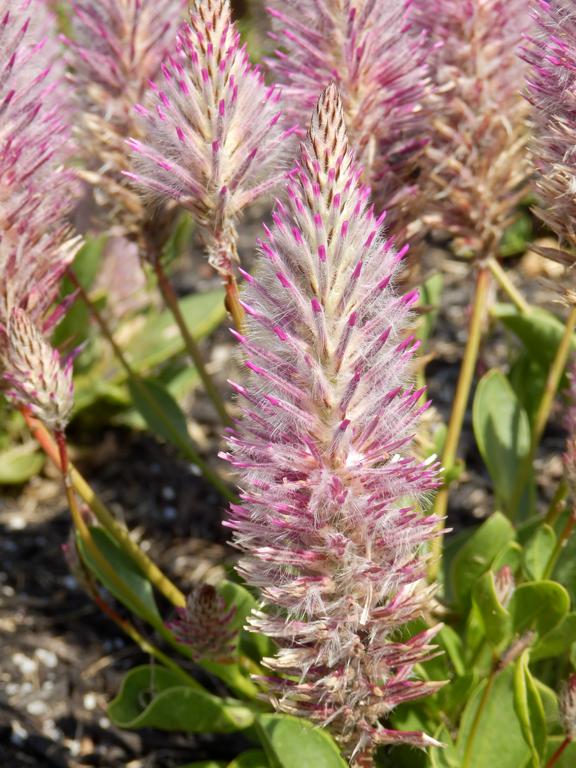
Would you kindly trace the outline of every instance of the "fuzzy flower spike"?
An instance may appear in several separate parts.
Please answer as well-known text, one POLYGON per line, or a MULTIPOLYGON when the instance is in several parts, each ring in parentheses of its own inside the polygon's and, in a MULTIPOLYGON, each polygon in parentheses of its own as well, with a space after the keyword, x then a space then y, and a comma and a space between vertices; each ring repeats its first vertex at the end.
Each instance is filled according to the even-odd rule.
POLYGON ((266 62, 284 88, 286 111, 290 118, 301 125, 311 113, 321 92, 331 80, 339 87, 351 141, 356 149, 378 208, 388 210, 388 229, 410 214, 419 198, 411 179, 417 159, 427 139, 430 117, 425 108, 429 87, 425 36, 409 34, 413 0, 269 0, 269 11, 273 24, 272 38, 278 47, 266 62))
POLYGON ((224 277, 228 277, 237 258, 235 218, 250 204, 280 182, 280 161, 287 147, 283 139, 291 132, 284 130, 279 109, 280 90, 266 85, 260 71, 251 65, 245 47, 241 46, 238 32, 232 20, 229 0, 195 0, 190 12, 190 23, 181 26, 175 51, 162 64, 163 83, 152 86, 155 104, 150 109, 138 107, 144 122, 145 140, 131 140, 136 172, 130 176, 157 199, 173 198, 192 212, 202 231, 211 263, 224 277))
POLYGON ((437 464, 420 463, 408 454, 412 434, 421 411, 423 391, 406 386, 417 342, 405 330, 416 292, 398 297, 393 287, 401 256, 382 235, 380 221, 367 206, 368 191, 347 140, 342 104, 333 84, 323 94, 313 115, 308 141, 302 146, 300 162, 290 176, 286 204, 278 202, 262 251, 258 278, 248 277, 244 306, 248 318, 246 336, 240 336, 250 377, 247 386, 235 386, 247 403, 237 432, 230 437, 231 453, 226 456, 242 475, 242 503, 232 507, 227 525, 235 531, 235 544, 245 553, 238 569, 246 581, 260 590, 267 610, 252 615, 251 627, 275 639, 281 650, 265 663, 279 675, 266 681, 278 710, 307 717, 330 728, 349 758, 371 766, 373 749, 379 744, 408 743, 423 747, 436 743, 425 734, 395 731, 380 724, 396 705, 433 692, 438 684, 412 679, 413 666, 435 655, 430 642, 438 627, 408 637, 405 625, 421 616, 431 596, 426 585, 424 548, 434 535, 437 520, 414 509, 436 485, 437 464))
POLYGON ((456 251, 465 256, 494 256, 506 228, 513 222, 517 205, 526 193, 529 171, 525 150, 529 135, 526 121, 528 106, 522 96, 521 87, 526 67, 517 54, 524 35, 531 26, 529 4, 524 0, 415 0, 419 24, 430 39, 430 62, 435 88, 431 141, 426 150, 428 161, 423 177, 430 180, 431 213, 435 225, 453 234, 456 251))
POLYGON ((557 1, 539 0, 533 7, 535 30, 523 52, 524 57, 531 67, 528 77, 527 97, 533 106, 534 138, 532 145, 532 160, 537 173, 536 182, 541 203, 536 209, 536 213, 560 238, 560 250, 546 249, 547 253, 570 265, 574 263, 576 247, 576 2, 572 0, 557 1), (573 253, 565 253, 564 248, 570 249, 573 253))
POLYGON ((71 238, 65 219, 71 207, 75 185, 73 177, 63 166, 70 154, 67 93, 62 81, 63 71, 57 60, 54 19, 47 11, 43 0, 0 0, 0 381, 9 399, 32 412, 49 426, 61 430, 68 420, 72 405, 71 362, 62 363, 58 352, 52 349, 45 336, 61 318, 65 307, 56 305, 59 283, 78 247, 78 238, 71 238))
MULTIPOLYGON (((138 193, 122 174, 130 169, 130 151, 126 143, 128 137, 140 137, 135 105, 144 100, 150 80, 158 75, 163 58, 174 45, 177 29, 182 19, 185 0, 74 0, 72 17, 73 39, 68 41, 68 61, 80 111, 79 130, 83 163, 82 176, 92 187, 105 222, 114 234, 141 239, 144 250, 149 250, 152 244, 145 241, 147 220, 149 216, 138 193)), ((154 217, 154 239, 160 241, 172 222, 169 212, 164 209, 154 217)))

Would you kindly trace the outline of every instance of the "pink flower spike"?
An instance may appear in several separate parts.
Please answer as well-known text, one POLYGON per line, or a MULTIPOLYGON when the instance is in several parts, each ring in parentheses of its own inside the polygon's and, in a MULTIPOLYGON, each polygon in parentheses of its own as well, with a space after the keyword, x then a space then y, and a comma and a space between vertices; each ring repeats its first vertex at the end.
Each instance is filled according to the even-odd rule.
POLYGON ((234 543, 243 553, 238 572, 262 594, 266 609, 253 613, 248 626, 275 639, 280 651, 264 663, 278 675, 267 680, 273 702, 281 711, 309 718, 330 729, 349 759, 360 752, 369 756, 380 743, 408 743, 423 747, 436 743, 424 734, 384 730, 379 722, 397 704, 435 691, 439 684, 411 679, 413 667, 436 654, 430 642, 437 628, 414 638, 395 636, 397 628, 421 616, 432 592, 423 582, 425 544, 436 535, 436 518, 414 511, 409 501, 426 506, 437 483, 438 465, 433 461, 420 462, 409 453, 423 391, 408 387, 414 353, 413 339, 403 342, 410 316, 409 302, 401 301, 394 291, 399 266, 396 251, 384 248, 381 230, 367 243, 365 234, 376 228, 374 212, 368 208, 344 125, 344 111, 335 85, 326 88, 312 117, 310 131, 271 230, 252 283, 245 288, 247 316, 243 353, 249 354, 246 387, 235 387, 245 400, 242 420, 230 437, 227 458, 240 473, 243 504, 230 509, 227 526, 234 531, 234 543), (342 231, 342 222, 349 221, 344 235, 327 240, 325 261, 316 258, 318 216, 322 227, 342 231), (302 234, 302 244, 296 249, 291 230, 281 224, 287 218, 302 234), (340 195, 337 214, 327 203, 340 195), (385 282, 387 291, 374 290, 385 282))
MULTIPOLYGON (((202 232, 211 264, 224 276, 229 276, 237 259, 235 219, 245 207, 280 183, 283 177, 282 160, 291 145, 282 138, 287 127, 278 112, 279 88, 266 86, 259 71, 249 63, 235 24, 232 20, 229 0, 193 0, 190 11, 190 23, 180 26, 176 46, 181 69, 177 84, 172 77, 165 78, 163 88, 169 100, 161 120, 153 116, 142 124, 149 152, 134 154, 133 160, 143 191, 156 199, 162 199, 157 190, 167 187, 170 196, 192 212, 202 232), (188 137, 185 146, 178 139, 178 129, 188 137)), ((164 70, 173 74, 175 67, 173 58, 167 57, 164 70)), ((159 100, 158 88, 149 93, 152 99, 159 100)))
POLYGON ((272 19, 273 37, 280 45, 266 63, 283 87, 288 117, 306 128, 304 117, 310 114, 321 91, 333 80, 340 90, 350 137, 379 208, 390 208, 390 226, 396 228, 402 218, 412 219, 418 198, 413 192, 413 183, 410 177, 429 131, 427 104, 429 85, 425 36, 408 33, 412 12, 412 0, 371 0, 352 6, 352 2, 327 3, 323 0, 270 0, 268 11, 272 19))

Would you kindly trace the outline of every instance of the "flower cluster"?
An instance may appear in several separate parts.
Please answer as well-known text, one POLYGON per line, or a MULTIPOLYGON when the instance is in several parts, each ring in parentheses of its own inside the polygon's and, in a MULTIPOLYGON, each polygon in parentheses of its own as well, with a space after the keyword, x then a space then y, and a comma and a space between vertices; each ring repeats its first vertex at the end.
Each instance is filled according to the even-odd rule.
MULTIPOLYGON (((576 38, 576 3, 541 0, 534 6, 535 30, 523 51, 523 56, 530 66, 528 81, 527 97, 534 107, 533 116, 535 135, 532 145, 532 158, 537 174, 537 186, 542 205, 535 210, 543 220, 559 237, 561 246, 576 248, 576 38)), ((568 263, 573 263, 574 255, 568 255, 568 263)))
POLYGON ((437 519, 421 513, 417 505, 436 486, 436 464, 416 461, 409 453, 412 432, 423 409, 423 391, 406 386, 417 342, 405 332, 409 314, 418 294, 396 295, 394 278, 405 251, 397 251, 382 235, 380 223, 368 206, 369 189, 361 183, 362 170, 356 163, 346 135, 342 105, 334 84, 323 93, 313 116, 308 141, 302 146, 300 163, 290 175, 286 202, 278 202, 262 253, 257 277, 247 276, 244 307, 248 317, 246 335, 238 335, 246 355, 249 384, 234 386, 246 401, 239 429, 228 438, 232 453, 225 455, 242 475, 242 502, 232 507, 228 523, 244 556, 238 569, 247 582, 260 590, 267 609, 252 616, 251 627, 273 638, 281 650, 265 664, 282 675, 266 681, 279 709, 329 726, 347 755, 368 761, 375 745, 405 742, 421 746, 435 743, 423 734, 394 731, 379 723, 397 704, 431 693, 438 685, 411 678, 414 665, 431 657, 435 627, 408 638, 404 626, 422 615, 431 592, 423 583, 426 562, 421 549, 433 537, 437 519))
POLYGON ((236 654, 237 629, 234 625, 236 610, 234 606, 227 607, 224 599, 212 585, 202 584, 193 590, 187 599, 185 608, 177 608, 177 616, 168 626, 179 642, 188 646, 191 650, 195 660, 228 661, 236 654))
POLYGON ((65 217, 71 206, 75 181, 62 164, 70 154, 67 95, 62 82, 63 70, 57 60, 54 21, 40 0, 11 0, 0 4, 0 72, 0 100, 1 106, 0 145, 0 351, 4 378, 14 399, 23 403, 29 397, 36 413, 50 423, 62 423, 69 410, 70 367, 59 368, 59 359, 43 338, 62 316, 63 307, 54 308, 61 277, 72 259, 78 244, 76 239, 70 237, 65 217))
POLYGON ((560 700, 560 713, 561 721, 566 735, 571 741, 576 741, 576 674, 572 674, 567 681, 561 693, 560 700))
POLYGON ((191 211, 201 228, 212 265, 224 276, 230 275, 237 257, 235 219, 242 210, 278 184, 281 177, 281 159, 288 149, 284 140, 292 131, 284 129, 279 104, 280 90, 265 84, 262 73, 250 63, 245 47, 241 46, 238 32, 232 20, 229 0, 196 0, 191 9, 190 22, 181 27, 173 54, 167 57, 162 66, 163 82, 153 86, 155 104, 149 108, 139 107, 146 139, 131 141, 136 172, 130 176, 157 199, 173 198, 191 211))
POLYGON ((138 136, 138 124, 134 106, 144 100, 149 81, 157 76, 163 58, 173 45, 184 7, 184 0, 76 0, 73 4, 73 38, 68 41, 68 59, 81 112, 80 141, 84 167, 81 174, 92 186, 97 202, 106 214, 109 226, 115 234, 140 235, 147 216, 139 196, 122 174, 130 168, 130 153, 126 141, 129 136, 138 136))
POLYGON ((482 256, 493 252, 513 218, 515 207, 525 193, 529 167, 524 153, 529 133, 526 124, 527 105, 521 94, 521 84, 526 67, 517 54, 523 35, 531 25, 529 6, 524 0, 417 0, 419 26, 429 35, 431 64, 435 85, 433 131, 426 153, 428 161, 424 176, 431 184, 432 208, 437 223, 454 235, 456 250, 467 255, 482 256))
POLYGON ((396 0, 383 2, 348 0, 327 3, 321 0, 271 0, 269 11, 273 20, 272 37, 279 47, 267 63, 284 87, 287 114, 299 124, 310 114, 321 92, 331 81, 335 82, 341 94, 348 130, 378 207, 389 209, 388 227, 407 218, 414 209, 416 186, 408 183, 417 157, 426 142, 429 116, 425 109, 429 87, 424 36, 409 34, 412 0, 396 0))

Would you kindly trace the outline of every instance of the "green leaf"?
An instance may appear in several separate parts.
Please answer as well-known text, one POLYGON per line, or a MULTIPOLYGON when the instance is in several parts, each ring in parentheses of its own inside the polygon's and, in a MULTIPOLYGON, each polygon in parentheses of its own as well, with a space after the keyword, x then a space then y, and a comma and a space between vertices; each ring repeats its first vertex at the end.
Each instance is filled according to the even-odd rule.
POLYGON ((154 626, 158 626, 163 623, 155 602, 153 590, 149 582, 134 563, 117 544, 107 531, 98 527, 91 527, 90 532, 95 545, 114 571, 116 575, 126 586, 127 590, 121 592, 90 554, 78 536, 77 542, 83 559, 87 566, 102 584, 131 611, 154 626), (130 599, 130 594, 134 595, 137 600, 130 599))
POLYGON ((228 764, 227 768, 271 768, 264 752, 260 750, 249 750, 238 757, 228 764))
MULTIPOLYGON (((522 314, 515 306, 507 304, 497 304, 492 311, 492 315, 498 319, 521 340, 528 354, 545 368, 549 367, 556 354, 559 345, 564 333, 564 324, 556 316, 541 308, 533 308, 528 314, 522 314)), ((572 339, 572 351, 576 351, 576 338, 572 339)))
POLYGON ((510 637, 512 620, 509 612, 503 607, 498 598, 495 587, 494 574, 491 570, 481 576, 474 586, 472 594, 474 603, 481 620, 486 638, 494 646, 499 646, 510 637))
MULTIPOLYGON (((554 764, 554 768, 573 768, 576 764, 576 742, 572 742, 563 752, 561 756, 554 764)), ((545 766, 565 739, 561 736, 549 738, 546 758, 546 762, 542 764, 545 766)))
POLYGON ((524 567, 529 577, 534 580, 538 580, 543 577, 547 564, 556 544, 556 535, 553 529, 547 524, 543 524, 536 531, 526 544, 524 548, 524 567))
POLYGON ((420 287, 420 297, 419 304, 430 309, 420 318, 418 330, 416 334, 420 340, 425 341, 431 337, 437 319, 444 282, 442 273, 436 273, 427 279, 420 287))
POLYGON ((227 768, 225 763, 209 760, 207 761, 203 761, 191 763, 185 765, 178 768, 227 768))
MULTIPOLYGON (((72 342, 77 345, 84 341, 88 336, 91 321, 90 312, 84 301, 78 297, 55 330, 52 339, 53 345, 57 347, 72 342)), ((87 239, 75 258, 72 267, 73 272, 84 289, 89 290, 98 273, 104 248, 107 240, 107 236, 100 236, 87 239)), ((69 278, 64 278, 62 284, 61 295, 62 299, 77 290, 69 278)))
POLYGON ((240 701, 221 698, 208 693, 201 688, 184 684, 181 677, 174 672, 161 667, 142 666, 131 670, 124 679, 119 695, 111 703, 108 709, 108 715, 115 725, 127 729, 135 729, 149 727, 167 731, 181 731, 191 733, 229 733, 245 729, 254 723, 254 713, 240 701))
POLYGON ((236 612, 234 622, 239 634, 240 648, 243 653, 258 663, 265 656, 273 656, 275 651, 275 646, 271 639, 257 632, 248 632, 243 629, 247 618, 257 606, 257 601, 247 589, 239 584, 229 581, 223 581, 218 586, 218 590, 226 601, 227 605, 235 604, 236 612))
POLYGON ((523 407, 526 411, 532 425, 543 395, 547 378, 547 372, 541 363, 530 357, 527 353, 523 352, 512 366, 508 376, 510 383, 523 407))
POLYGON ((163 249, 162 256, 165 266, 169 266, 173 261, 183 254, 190 242, 193 230, 193 220, 189 212, 184 211, 180 214, 176 223, 163 249))
POLYGON ((514 667, 509 666, 495 677, 488 695, 484 696, 489 681, 484 680, 469 699, 462 716, 456 744, 459 759, 456 765, 461 768, 525 768, 530 764, 531 752, 524 738, 522 727, 515 710, 513 685, 514 677, 514 667), (469 747, 468 763, 463 761, 469 747), (478 709, 482 703, 483 707, 478 720, 478 709))
POLYGON ((450 578, 453 592, 460 604, 464 604, 468 599, 473 586, 477 579, 491 567, 493 561, 504 548, 514 539, 515 533, 514 528, 508 519, 498 512, 488 518, 460 548, 452 561, 450 578))
POLYGON ((262 744, 270 762, 272 768, 346 768, 347 764, 341 756, 335 743, 326 731, 315 727, 307 721, 290 716, 278 715, 261 715, 258 719, 259 732, 262 738, 262 744))
POLYGON ((152 379, 144 379, 134 375, 127 382, 134 406, 142 416, 152 432, 184 452, 190 447, 196 451, 189 435, 185 417, 179 405, 161 383, 152 379))
POLYGON ((515 709, 519 719, 524 737, 530 748, 531 752, 532 768, 540 768, 541 760, 545 750, 547 741, 545 714, 543 705, 537 688, 530 672, 528 664, 530 652, 526 650, 515 663, 514 684, 514 697, 515 709))
POLYGON ((473 418, 474 432, 480 452, 493 481, 496 494, 500 502, 507 506, 513 495, 519 466, 530 450, 530 426, 528 417, 506 377, 499 371, 491 370, 481 379, 475 394, 473 408, 473 418))
POLYGON ((533 218, 529 211, 523 209, 519 213, 516 219, 505 231, 501 241, 499 250, 502 257, 508 257, 518 255, 524 253, 533 237, 533 218))
POLYGON ((509 605, 509 611, 512 617, 514 631, 521 635, 530 630, 536 631, 541 637, 556 627, 569 611, 570 605, 570 598, 568 592, 558 583, 551 581, 538 581, 521 584, 515 590, 509 605))
MULTIPOLYGON (((127 352, 132 368, 139 372, 147 371, 185 351, 184 343, 171 313, 167 310, 161 313, 151 313, 142 329, 131 340, 127 352)), ((224 291, 218 290, 210 292, 188 296, 179 302, 180 309, 194 338, 198 340, 212 332, 222 321, 226 315, 224 304, 224 291)))
POLYGON ((0 452, 0 485, 18 485, 24 483, 39 473, 43 468, 45 461, 45 457, 40 453, 36 442, 31 441, 21 445, 17 445, 0 452))
POLYGON ((565 616, 553 629, 542 636, 536 643, 531 652, 531 660, 536 661, 547 658, 555 658, 569 652, 571 647, 576 640, 576 613, 572 612, 565 616))
MULTIPOLYGON (((567 588, 571 596, 573 604, 576 604, 576 534, 573 534, 568 540, 561 553, 557 564, 554 570, 554 579, 559 582, 567 588)), ((564 526, 567 518, 563 518, 560 522, 560 526, 564 526)))

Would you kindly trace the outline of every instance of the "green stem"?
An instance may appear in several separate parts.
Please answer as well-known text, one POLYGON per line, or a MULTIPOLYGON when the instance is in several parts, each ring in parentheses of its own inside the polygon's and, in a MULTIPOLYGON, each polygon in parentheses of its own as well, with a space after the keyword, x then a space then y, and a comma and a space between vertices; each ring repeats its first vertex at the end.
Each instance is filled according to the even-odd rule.
POLYGON ((538 446, 541 439, 552 408, 553 402, 570 355, 573 337, 576 326, 576 307, 571 308, 566 324, 563 335, 548 375, 544 391, 534 421, 529 452, 521 464, 511 498, 509 512, 512 519, 516 517, 522 496, 530 475, 538 446))
MULTIPOLYGON (((482 325, 490 281, 490 270, 482 265, 477 272, 476 286, 468 332, 468 337, 462 362, 441 461, 446 474, 451 471, 455 463, 458 446, 479 352, 482 330, 482 325)), ((447 511, 449 488, 446 484, 437 494, 434 507, 434 512, 439 518, 438 527, 441 532, 445 525, 445 519, 447 511)), ((442 537, 438 536, 433 541, 429 577, 434 581, 437 577, 441 565, 442 537)))
POLYGON ((558 748, 550 758, 546 765, 546 768, 554 768, 563 753, 571 743, 571 739, 567 736, 565 738, 558 748))
POLYGON ((507 274, 498 261, 493 256, 488 258, 487 262, 492 274, 500 286, 508 296, 513 303, 522 314, 530 314, 531 307, 511 281, 507 274))
POLYGON ((134 370, 116 341, 106 321, 72 271, 68 269, 68 274, 101 330, 130 379, 150 408, 162 422, 166 433, 170 435, 170 440, 181 452, 185 458, 198 467, 207 481, 211 483, 228 502, 236 502, 236 497, 226 483, 201 457, 194 448, 190 439, 185 439, 177 428, 153 399, 137 374, 134 370))
MULTIPOLYGON (((88 506, 102 527, 110 533, 116 542, 123 550, 138 566, 149 581, 176 607, 184 607, 186 603, 185 595, 170 581, 138 545, 131 539, 129 531, 115 519, 113 515, 102 502, 91 487, 73 465, 69 462, 68 473, 73 489, 88 506)), ((28 410, 22 409, 23 415, 32 434, 48 457, 58 469, 62 471, 61 459, 57 445, 48 431, 41 423, 34 420, 28 410)))
POLYGON ((467 742, 462 764, 462 768, 469 768, 473 754, 472 750, 484 710, 488 701, 495 679, 497 672, 496 668, 493 668, 483 691, 481 699, 473 720, 467 742))
POLYGON ((570 514, 565 526, 557 540, 555 547, 551 554, 544 570, 543 579, 550 579, 563 549, 567 544, 576 526, 576 509, 573 509, 570 514))
POLYGON ((206 393, 211 400, 224 426, 231 426, 233 422, 227 411, 224 403, 212 378, 206 369, 199 346, 190 331, 180 308, 177 296, 164 270, 160 258, 155 258, 154 263, 154 269, 157 276, 159 287, 166 304, 172 314, 179 329, 186 348, 204 385, 206 393))
POLYGON ((562 478, 561 482, 560 482, 552 500, 550 503, 544 522, 552 527, 554 526, 560 517, 565 507, 565 500, 568 490, 568 485, 565 478, 562 478))

